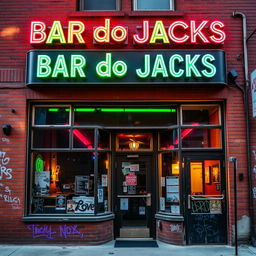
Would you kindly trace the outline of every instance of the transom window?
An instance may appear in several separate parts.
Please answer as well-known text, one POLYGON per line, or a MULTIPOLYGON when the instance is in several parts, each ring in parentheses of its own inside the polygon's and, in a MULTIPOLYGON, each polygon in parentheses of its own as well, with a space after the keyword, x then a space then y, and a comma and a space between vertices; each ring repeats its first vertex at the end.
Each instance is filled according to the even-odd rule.
POLYGON ((138 0, 134 0, 134 10, 157 10, 174 10, 174 7, 173 0, 138 0))
POLYGON ((120 10, 120 1, 118 0, 81 0, 81 10, 90 11, 107 11, 105 10, 113 11, 120 10))

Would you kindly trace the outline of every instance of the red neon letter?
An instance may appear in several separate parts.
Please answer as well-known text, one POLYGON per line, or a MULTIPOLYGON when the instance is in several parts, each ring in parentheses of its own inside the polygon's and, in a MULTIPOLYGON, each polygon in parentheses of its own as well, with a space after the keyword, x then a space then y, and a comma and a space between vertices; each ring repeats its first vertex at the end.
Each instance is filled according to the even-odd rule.
POLYGON ((168 30, 168 34, 171 40, 177 43, 185 43, 189 38, 189 36, 185 34, 183 37, 179 38, 174 35, 174 29, 179 26, 184 27, 182 28, 187 29, 189 27, 185 22, 181 21, 175 21, 177 22, 173 22, 170 26, 168 30))
POLYGON ((94 39, 99 43, 109 43, 110 41, 110 19, 105 19, 105 26, 103 27, 104 26, 97 27, 94 31, 94 39), (99 35, 102 33, 103 33, 103 35, 99 35))
POLYGON ((73 44, 74 43, 73 40, 75 35, 77 39, 78 40, 79 44, 85 44, 85 42, 81 34, 84 32, 85 28, 84 23, 83 23, 79 21, 69 21, 68 32, 68 42, 69 44, 73 44), (77 29, 74 28, 77 27, 77 29))
POLYGON ((225 32, 221 30, 216 28, 216 26, 222 28, 224 27, 224 24, 220 21, 215 21, 213 22, 212 22, 210 26, 210 30, 215 34, 219 35, 219 38, 217 38, 213 35, 214 36, 210 36, 210 39, 215 43, 221 43, 225 41, 226 37, 226 36, 225 32))
POLYGON ((209 43, 209 42, 202 32, 201 31, 203 28, 208 22, 209 21, 202 21, 200 25, 196 28, 195 23, 195 22, 193 19, 191 22, 191 41, 192 43, 196 43, 196 37, 199 36, 204 43, 209 43))
POLYGON ((122 26, 115 26, 112 30, 111 32, 111 36, 113 40, 117 42, 121 42, 125 40, 127 36, 127 33, 126 29, 122 26), (120 30, 121 35, 117 36, 119 35, 117 35, 120 30))
POLYGON ((33 21, 35 22, 31 22, 31 26, 30 43, 33 44, 38 44, 43 43, 46 39, 46 33, 44 32, 46 28, 46 26, 44 22, 39 22, 33 21))
POLYGON ((141 39, 138 34, 134 35, 133 36, 135 42, 139 44, 143 44, 147 42, 149 39, 149 21, 143 21, 143 36, 141 39))

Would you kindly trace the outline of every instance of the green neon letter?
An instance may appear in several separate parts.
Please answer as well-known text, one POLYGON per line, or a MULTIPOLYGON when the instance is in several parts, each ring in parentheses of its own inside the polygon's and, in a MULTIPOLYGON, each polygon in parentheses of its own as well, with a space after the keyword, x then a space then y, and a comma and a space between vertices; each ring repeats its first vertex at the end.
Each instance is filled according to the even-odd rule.
POLYGON ((165 63, 162 55, 160 54, 159 53, 156 57, 156 58, 153 69, 151 77, 155 77, 159 74, 157 73, 161 73, 163 77, 168 77, 168 75, 165 63))
POLYGON ((62 44, 66 44, 66 42, 63 30, 61 24, 61 22, 59 21, 54 21, 52 27, 50 31, 47 39, 46 44, 52 44, 53 42, 53 40, 57 40, 62 44))
POLYGON ((84 73, 83 69, 86 65, 86 59, 81 55, 71 55, 71 71, 70 76, 72 77, 76 77, 76 72, 78 73, 80 77, 86 77, 85 73, 84 73))
POLYGON ((111 53, 107 53, 106 56, 106 61, 102 61, 98 63, 96 67, 96 71, 99 76, 103 78, 106 77, 111 77, 111 71, 112 55, 111 53))
POLYGON ((216 67, 211 63, 210 62, 210 61, 214 61, 215 60, 214 56, 210 54, 207 54, 203 56, 202 61, 203 65, 211 71, 203 70, 202 71, 203 75, 210 78, 211 77, 215 76, 216 72, 216 67))
POLYGON ((195 63, 198 59, 200 56, 201 55, 197 54, 191 59, 191 55, 187 54, 186 57, 186 77, 191 77, 192 73, 191 71, 193 71, 193 72, 196 78, 197 77, 201 77, 201 75, 197 68, 196 69, 195 63))
POLYGON ((178 72, 175 71, 175 62, 176 60, 180 63, 184 61, 184 59, 181 55, 177 54, 174 54, 169 60, 169 68, 171 76, 175 77, 176 78, 180 77, 184 74, 184 70, 180 68, 178 72))
POLYGON ((156 42, 156 40, 162 40, 164 44, 165 43, 170 43, 170 42, 167 35, 165 28, 162 21, 156 21, 153 32, 152 31, 152 35, 149 43, 151 44, 155 44, 156 42))
POLYGON ((145 71, 143 72, 142 73, 141 69, 136 69, 136 74, 141 78, 145 78, 149 76, 150 72, 150 55, 148 54, 146 54, 144 60, 145 71))
POLYGON ((116 61, 113 66, 113 73, 118 77, 123 77, 127 72, 127 66, 125 62, 121 61, 116 61))
POLYGON ((51 68, 50 66, 51 62, 51 58, 47 55, 38 55, 37 64, 37 77, 41 78, 48 77, 50 76, 51 72, 51 68))
POLYGON ((67 69, 66 63, 64 55, 58 55, 56 62, 56 63, 53 70, 52 77, 56 77, 60 74, 64 75, 63 76, 63 77, 67 77, 68 79, 69 75, 67 69))

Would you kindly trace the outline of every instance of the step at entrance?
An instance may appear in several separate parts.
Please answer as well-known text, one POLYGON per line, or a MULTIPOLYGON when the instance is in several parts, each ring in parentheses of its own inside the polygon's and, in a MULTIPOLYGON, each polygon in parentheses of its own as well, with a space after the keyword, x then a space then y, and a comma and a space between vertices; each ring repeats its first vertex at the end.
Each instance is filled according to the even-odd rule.
POLYGON ((124 228, 120 228, 120 238, 149 238, 150 236, 149 228, 143 227, 126 227, 124 228))

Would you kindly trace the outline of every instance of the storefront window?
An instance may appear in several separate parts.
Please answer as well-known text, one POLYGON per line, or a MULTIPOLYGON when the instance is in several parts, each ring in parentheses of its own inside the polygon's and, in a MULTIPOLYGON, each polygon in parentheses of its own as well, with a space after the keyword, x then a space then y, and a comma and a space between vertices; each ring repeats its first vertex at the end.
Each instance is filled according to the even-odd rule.
POLYGON ((180 214, 180 183, 179 181, 180 167, 178 159, 178 152, 171 152, 169 153, 161 153, 159 156, 159 197, 160 195, 159 202, 159 208, 160 212, 163 212, 173 214, 180 214))
POLYGON ((35 107, 34 124, 35 125, 68 125, 69 123, 69 119, 70 109, 67 105, 67 107, 35 107))
POLYGON ((76 148, 85 148, 90 149, 94 148, 94 137, 95 137, 94 133, 94 129, 73 129, 73 147, 76 148))
POLYGON ((34 129, 33 132, 33 148, 69 148, 69 137, 70 133, 68 129, 50 129, 46 128, 48 129, 34 129))
POLYGON ((159 142, 160 150, 169 150, 173 149, 178 148, 179 141, 178 138, 178 133, 177 129, 172 129, 174 130, 170 130, 164 131, 159 133, 159 142))
POLYGON ((191 128, 181 129, 182 147, 185 148, 221 148, 221 129, 207 129, 191 128))
POLYGON ((220 123, 220 113, 219 106, 217 105, 202 105, 198 106, 198 105, 193 106, 189 105, 191 106, 182 106, 182 124, 185 125, 219 125, 220 123))
POLYGON ((36 152, 32 154, 32 171, 31 175, 32 183, 32 198, 30 208, 30 212, 33 214, 95 214, 94 203, 94 153, 78 152, 36 152))

